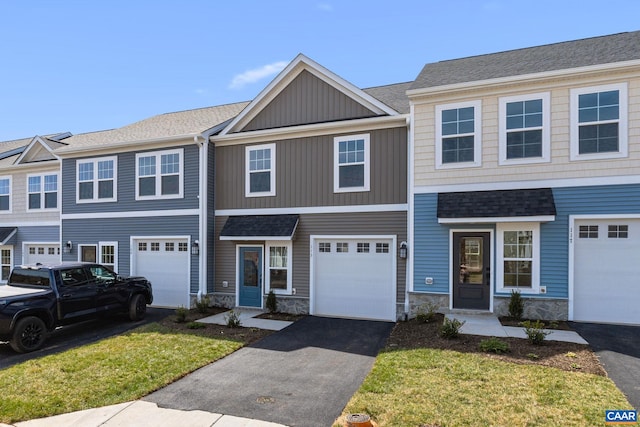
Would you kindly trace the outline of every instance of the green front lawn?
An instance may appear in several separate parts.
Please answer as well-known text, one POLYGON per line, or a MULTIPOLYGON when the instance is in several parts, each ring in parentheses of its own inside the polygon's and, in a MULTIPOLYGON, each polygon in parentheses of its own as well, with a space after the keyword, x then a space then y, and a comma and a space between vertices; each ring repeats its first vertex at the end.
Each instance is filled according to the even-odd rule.
POLYGON ((172 382, 190 372, 235 351, 243 346, 242 342, 221 338, 184 333, 167 328, 158 324, 151 324, 136 329, 126 334, 58 354, 31 360, 0 371, 0 422, 9 423, 120 403, 137 399, 172 382))
POLYGON ((345 409, 344 414, 366 413, 382 427, 461 426, 587 426, 604 425, 604 409, 632 409, 625 397, 608 378, 596 375, 564 371, 547 367, 516 364, 487 358, 479 354, 424 348, 406 350, 385 350, 378 355, 373 369, 345 409))

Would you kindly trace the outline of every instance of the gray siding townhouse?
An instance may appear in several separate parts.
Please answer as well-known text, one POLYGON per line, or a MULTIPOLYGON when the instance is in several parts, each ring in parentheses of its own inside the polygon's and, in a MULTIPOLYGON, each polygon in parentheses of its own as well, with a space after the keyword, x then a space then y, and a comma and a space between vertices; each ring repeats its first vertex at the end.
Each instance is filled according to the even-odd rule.
POLYGON ((62 259, 66 261, 96 261, 111 267, 122 275, 144 275, 151 280, 154 290, 154 305, 170 307, 190 307, 195 298, 207 293, 208 278, 213 276, 212 265, 204 262, 212 251, 206 223, 207 211, 213 210, 213 199, 207 197, 211 180, 200 178, 207 177, 208 137, 245 107, 247 103, 233 104, 160 115, 113 130, 76 135, 66 140, 68 145, 55 151, 61 159, 62 203, 60 240, 62 245, 62 259))
POLYGON ((527 301, 526 317, 597 322, 640 324, 640 296, 637 270, 640 260, 640 32, 631 32, 426 64, 408 92, 412 107, 413 148, 410 152, 412 204, 410 226, 411 269, 409 287, 412 310, 429 300, 449 309, 472 309, 505 314, 511 291, 519 291, 527 301))
POLYGON ((361 90, 303 55, 299 55, 220 133, 209 138, 216 149, 210 151, 210 160, 215 163, 215 279, 213 297, 216 304, 231 307, 263 307, 266 294, 274 290, 281 311, 318 315, 394 321, 405 312, 407 216, 407 163, 409 102, 405 94, 408 83, 361 90))
POLYGON ((0 283, 5 283, 12 268, 15 264, 60 262, 60 230, 59 226, 60 204, 60 161, 54 152, 57 148, 65 146, 70 133, 58 134, 4 142, 0 142, 0 283))

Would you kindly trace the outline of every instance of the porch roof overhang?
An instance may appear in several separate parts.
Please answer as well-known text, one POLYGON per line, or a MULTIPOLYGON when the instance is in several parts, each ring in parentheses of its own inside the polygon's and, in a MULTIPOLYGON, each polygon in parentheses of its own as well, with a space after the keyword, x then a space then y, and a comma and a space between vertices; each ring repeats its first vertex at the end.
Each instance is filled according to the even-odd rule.
POLYGON ((437 211, 438 222, 446 224, 465 223, 530 222, 547 222, 555 220, 556 211, 553 193, 550 188, 541 188, 537 189, 525 189, 467 192, 439 193, 437 211))
POLYGON ((228 218, 223 227, 220 234, 220 240, 247 241, 292 240, 296 230, 299 220, 299 215, 250 215, 248 216, 233 216, 228 218))
POLYGON ((0 227, 0 245, 6 245, 9 240, 14 236, 17 231, 18 227, 0 227))

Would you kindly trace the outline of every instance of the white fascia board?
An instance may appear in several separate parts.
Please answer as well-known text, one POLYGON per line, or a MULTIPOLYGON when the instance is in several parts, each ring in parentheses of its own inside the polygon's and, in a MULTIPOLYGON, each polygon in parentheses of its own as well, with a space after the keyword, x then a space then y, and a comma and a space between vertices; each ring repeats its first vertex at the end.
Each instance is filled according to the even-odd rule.
POLYGON ((401 212, 407 212, 408 208, 408 204, 381 204, 379 205, 360 205, 338 206, 328 206, 279 208, 245 209, 220 209, 215 211, 215 216, 231 216, 254 215, 268 215, 291 214, 324 214, 347 213, 401 212))
POLYGON ((134 141, 128 141, 105 144, 83 146, 79 147, 70 146, 56 151, 60 158, 69 157, 77 157, 86 155, 87 153, 96 154, 116 154, 121 152, 139 150, 141 147, 145 149, 158 148, 166 146, 175 147, 174 142, 184 142, 184 145, 195 144, 199 143, 198 138, 202 137, 202 133, 188 134, 134 141))
POLYGON ((465 82, 453 84, 408 90, 406 95, 412 100, 421 96, 435 95, 443 93, 451 94, 452 92, 463 91, 475 88, 487 88, 525 82, 532 83, 549 79, 565 77, 578 77, 615 70, 620 72, 629 69, 631 70, 640 66, 640 60, 627 61, 573 68, 549 71, 545 72, 526 74, 490 79, 465 82))
POLYGON ((107 212, 78 213, 76 214, 61 214, 61 220, 92 219, 124 218, 158 217, 187 216, 197 216, 201 213, 199 209, 177 209, 173 210, 162 210, 140 211, 107 212))
POLYGON ((53 156, 55 160, 59 160, 59 156, 57 156, 49 146, 44 142, 40 136, 35 136, 29 144, 15 161, 16 165, 21 163, 21 162, 33 148, 37 143, 41 146, 53 156))
POLYGON ((233 241, 291 241, 293 238, 293 236, 220 236, 220 240, 233 241))
POLYGON ((467 218, 438 218, 438 223, 443 224, 483 224, 504 223, 527 222, 550 222, 555 221, 555 215, 542 215, 538 216, 530 216, 508 217, 489 217, 467 218))
POLYGON ((640 175, 631 175, 627 176, 596 177, 582 178, 555 179, 526 181, 515 181, 495 182, 471 184, 458 184, 427 186, 414 186, 414 194, 426 194, 456 192, 486 191, 524 189, 543 188, 556 188, 573 187, 596 186, 617 185, 640 184, 640 175))
POLYGON ((404 115, 386 116, 314 124, 294 126, 283 128, 279 128, 211 136, 209 140, 217 146, 235 145, 271 141, 275 139, 290 139, 325 135, 333 133, 356 133, 395 127, 404 127, 408 125, 409 119, 409 114, 404 115))
POLYGON ((29 171, 33 171, 34 173, 50 171, 60 172, 60 158, 50 160, 30 163, 16 164, 0 167, 0 174, 10 173, 14 171, 16 172, 29 173, 29 171))
POLYGON ((351 98, 378 114, 395 115, 399 113, 388 106, 314 61, 302 54, 298 54, 250 103, 219 135, 224 136, 240 129, 250 121, 292 81, 304 70, 308 71, 351 98))

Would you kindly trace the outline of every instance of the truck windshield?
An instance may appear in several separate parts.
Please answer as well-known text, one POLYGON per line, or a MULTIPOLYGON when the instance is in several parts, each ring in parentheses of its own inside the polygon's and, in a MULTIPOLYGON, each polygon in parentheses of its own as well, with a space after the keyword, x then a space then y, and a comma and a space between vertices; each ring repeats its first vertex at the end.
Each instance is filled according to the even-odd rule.
POLYGON ((49 271, 47 270, 14 269, 10 276, 9 283, 10 285, 25 286, 30 286, 48 288, 50 287, 49 271))

